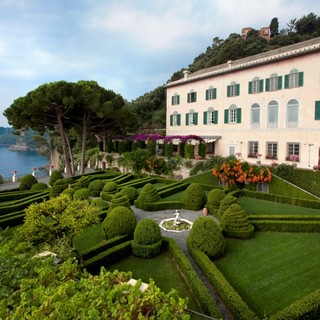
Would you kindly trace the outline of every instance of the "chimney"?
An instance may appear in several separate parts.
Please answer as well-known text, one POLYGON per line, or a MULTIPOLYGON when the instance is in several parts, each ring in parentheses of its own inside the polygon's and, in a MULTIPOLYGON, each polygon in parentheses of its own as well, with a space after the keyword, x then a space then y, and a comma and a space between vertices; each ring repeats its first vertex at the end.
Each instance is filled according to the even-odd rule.
POLYGON ((190 73, 190 71, 189 70, 185 70, 183 71, 184 77, 184 79, 187 79, 190 73))

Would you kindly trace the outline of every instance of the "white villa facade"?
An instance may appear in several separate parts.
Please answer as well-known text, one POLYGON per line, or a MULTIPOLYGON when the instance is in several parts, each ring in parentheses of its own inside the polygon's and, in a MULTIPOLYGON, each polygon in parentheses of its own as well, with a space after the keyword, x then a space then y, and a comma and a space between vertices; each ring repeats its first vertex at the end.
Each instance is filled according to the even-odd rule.
POLYGON ((320 37, 307 41, 238 60, 192 73, 185 71, 184 78, 173 82, 169 82, 166 86, 167 96, 166 136, 179 135, 196 135, 204 138, 207 144, 207 152, 216 155, 226 156, 234 154, 249 162, 256 162, 257 158, 264 164, 269 165, 273 162, 282 163, 291 163, 295 160, 299 168, 311 168, 320 165, 320 37))

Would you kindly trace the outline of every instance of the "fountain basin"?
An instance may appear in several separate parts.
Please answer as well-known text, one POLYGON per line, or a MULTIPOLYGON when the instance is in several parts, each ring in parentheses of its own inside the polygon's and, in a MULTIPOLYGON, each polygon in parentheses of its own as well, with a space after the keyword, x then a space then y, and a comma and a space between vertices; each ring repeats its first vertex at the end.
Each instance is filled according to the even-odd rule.
POLYGON ((164 219, 161 221, 159 225, 163 230, 171 232, 182 232, 191 229, 193 224, 192 222, 186 219, 180 218, 177 222, 175 218, 167 218, 169 219, 164 219))

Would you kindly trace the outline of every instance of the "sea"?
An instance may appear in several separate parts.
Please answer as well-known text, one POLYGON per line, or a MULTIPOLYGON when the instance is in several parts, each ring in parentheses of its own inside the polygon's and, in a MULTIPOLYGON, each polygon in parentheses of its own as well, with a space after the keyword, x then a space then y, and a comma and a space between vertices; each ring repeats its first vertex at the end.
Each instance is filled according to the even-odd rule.
POLYGON ((47 171, 42 169, 43 167, 47 167, 50 162, 46 157, 40 155, 35 151, 12 151, 8 150, 8 146, 0 146, 0 175, 5 179, 9 179, 12 175, 12 171, 15 170, 17 171, 17 176, 20 177, 24 176, 26 174, 31 174, 33 168, 37 168, 36 172, 36 176, 43 176, 48 175, 47 171))

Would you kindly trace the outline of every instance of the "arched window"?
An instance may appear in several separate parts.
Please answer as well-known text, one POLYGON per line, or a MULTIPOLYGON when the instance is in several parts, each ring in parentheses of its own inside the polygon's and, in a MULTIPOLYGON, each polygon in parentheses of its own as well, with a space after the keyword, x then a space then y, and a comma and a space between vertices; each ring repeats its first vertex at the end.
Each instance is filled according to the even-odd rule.
POLYGON ((232 104, 229 108, 229 123, 237 123, 237 106, 233 104, 233 106, 232 104))
POLYGON ((211 107, 209 107, 207 113, 207 123, 210 124, 214 124, 215 122, 215 116, 214 109, 211 107))
POLYGON ((298 127, 299 106, 299 102, 295 99, 293 99, 289 101, 287 105, 287 127, 290 128, 294 127, 298 127))
POLYGON ((178 119, 179 121, 178 112, 175 111, 173 114, 173 126, 177 126, 180 125, 178 119))
POLYGON ((267 183, 263 182, 260 182, 258 183, 256 188, 258 192, 269 193, 269 185, 267 183))
POLYGON ((251 106, 251 127, 256 128, 258 128, 260 125, 260 108, 259 104, 256 103, 251 106))
POLYGON ((279 82, 278 75, 276 74, 272 74, 270 78, 269 89, 269 91, 274 91, 278 90, 279 83, 277 82, 279 82))
POLYGON ((298 70, 294 69, 290 71, 289 76, 289 88, 294 88, 299 86, 299 74, 298 70))
POLYGON ((192 109, 190 109, 190 110, 187 116, 188 116, 188 124, 191 125, 195 125, 197 124, 197 120, 195 111, 192 109))
POLYGON ((273 100, 268 105, 268 115, 267 119, 268 121, 268 125, 267 123, 268 128, 277 128, 278 126, 278 104, 277 102, 273 100))

